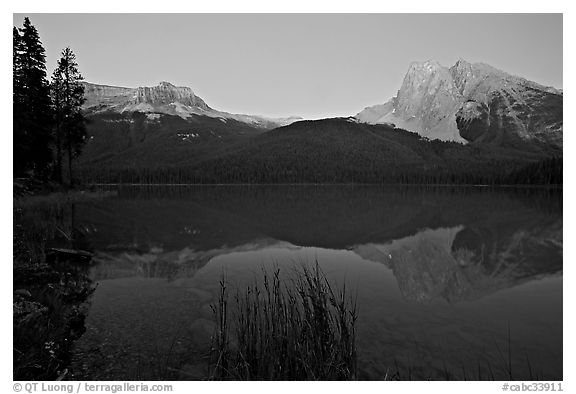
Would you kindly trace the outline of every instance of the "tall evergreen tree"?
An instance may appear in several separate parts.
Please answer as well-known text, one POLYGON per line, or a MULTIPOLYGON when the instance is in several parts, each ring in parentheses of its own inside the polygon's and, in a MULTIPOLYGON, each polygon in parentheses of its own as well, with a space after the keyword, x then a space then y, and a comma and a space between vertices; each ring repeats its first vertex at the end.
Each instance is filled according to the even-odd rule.
POLYGON ((86 141, 86 121, 82 113, 81 106, 85 102, 84 93, 83 78, 79 71, 74 52, 68 47, 63 50, 57 67, 52 76, 51 93, 55 119, 56 163, 56 178, 62 181, 62 168, 63 154, 65 150, 68 161, 68 170, 70 187, 74 185, 72 165, 73 160, 81 151, 86 141))
POLYGON ((52 75, 50 88, 54 120, 54 131, 53 133, 56 153, 55 151, 54 179, 61 184, 63 183, 62 169, 63 155, 63 141, 64 137, 63 135, 64 131, 62 127, 64 112, 64 105, 63 96, 65 87, 63 83, 62 74, 58 67, 54 71, 52 75))
POLYGON ((15 122, 15 136, 14 153, 15 169, 19 174, 32 169, 37 176, 46 176, 51 162, 51 114, 49 84, 46 76, 45 53, 37 30, 31 23, 29 18, 25 18, 23 26, 20 30, 20 40, 17 39, 16 31, 13 30, 15 48, 13 54, 15 62, 13 66, 14 76, 14 84, 17 88, 15 93, 20 96, 15 98, 15 107, 17 118, 15 122))
POLYGON ((18 28, 13 27, 13 123, 14 171, 15 174, 22 174, 27 167, 23 160, 29 156, 27 150, 28 145, 22 124, 23 118, 23 92, 22 69, 22 61, 23 45, 21 36, 18 28))

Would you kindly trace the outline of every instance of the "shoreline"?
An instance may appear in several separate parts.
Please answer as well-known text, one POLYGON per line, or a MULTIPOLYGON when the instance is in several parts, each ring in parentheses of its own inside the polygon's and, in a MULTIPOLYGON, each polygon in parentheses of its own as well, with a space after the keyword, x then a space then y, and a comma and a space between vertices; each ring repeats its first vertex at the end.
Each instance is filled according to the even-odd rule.
POLYGON ((324 186, 328 187, 333 186, 370 186, 419 187, 451 187, 474 188, 524 188, 547 189, 563 189, 563 185, 540 185, 520 184, 516 185, 512 184, 497 184, 493 185, 487 184, 423 184, 413 183, 409 184, 399 183, 90 183, 85 185, 89 187, 112 186, 324 186))

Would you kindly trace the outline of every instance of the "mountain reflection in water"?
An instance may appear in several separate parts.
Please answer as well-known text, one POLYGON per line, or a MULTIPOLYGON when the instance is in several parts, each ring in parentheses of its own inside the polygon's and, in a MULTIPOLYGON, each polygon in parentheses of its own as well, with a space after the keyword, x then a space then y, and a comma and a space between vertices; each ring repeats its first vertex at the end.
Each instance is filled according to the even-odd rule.
MULTIPOLYGON (((468 379, 483 379, 507 377, 499 352, 506 350, 507 331, 510 327, 516 378, 542 377, 548 379, 562 378, 562 191, 544 190, 346 186, 236 186, 182 187, 122 187, 115 198, 75 205, 75 226, 79 239, 95 251, 97 262, 90 273, 99 284, 87 322, 88 331, 78 344, 79 353, 97 345, 105 331, 112 342, 115 335, 136 337, 122 339, 146 355, 146 341, 131 332, 110 334, 120 326, 150 325, 150 319, 181 319, 190 334, 206 342, 211 326, 210 302, 214 302, 220 276, 225 271, 229 280, 239 286, 253 280, 261 266, 287 269, 317 260, 332 281, 349 283, 358 289, 359 320, 358 339, 361 379, 382 379, 399 371, 403 378, 427 379, 465 378, 461 371, 474 371, 468 379), (143 292, 150 292, 150 299, 163 305, 144 319, 125 310, 143 302, 143 292), (157 297, 179 297, 179 302, 161 300, 157 297)), ((174 358, 171 378, 191 379, 200 377, 196 361, 186 359, 186 351, 174 358)), ((145 335, 180 336, 165 327, 147 330, 145 335)), ((121 379, 121 365, 98 377, 121 379)), ((200 343, 181 343, 181 349, 198 347, 200 343)))

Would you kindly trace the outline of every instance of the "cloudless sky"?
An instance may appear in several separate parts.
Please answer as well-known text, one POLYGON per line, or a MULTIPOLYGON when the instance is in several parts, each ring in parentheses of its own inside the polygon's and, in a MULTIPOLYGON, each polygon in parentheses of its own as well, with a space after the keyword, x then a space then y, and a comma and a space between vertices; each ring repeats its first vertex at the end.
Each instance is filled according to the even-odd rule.
MULTIPOLYGON (((448 67, 461 58, 473 62, 484 62, 508 72, 548 86, 562 88, 562 14, 27 14, 38 30, 47 53, 48 72, 52 72, 62 49, 69 45, 76 54, 80 70, 87 82, 131 87, 156 85, 159 81, 168 81, 180 86, 189 86, 213 108, 229 112, 275 116, 299 115, 308 118, 354 115, 366 106, 383 103, 396 94, 410 62, 433 59, 448 67)), ((14 25, 21 27, 25 14, 14 14, 14 25)))

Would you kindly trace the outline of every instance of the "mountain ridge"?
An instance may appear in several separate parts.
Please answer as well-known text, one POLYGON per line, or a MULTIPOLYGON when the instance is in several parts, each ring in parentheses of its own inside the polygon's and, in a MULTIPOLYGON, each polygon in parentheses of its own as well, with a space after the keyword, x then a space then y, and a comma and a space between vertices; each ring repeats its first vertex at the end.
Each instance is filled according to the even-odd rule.
POLYGON ((129 178, 133 182, 158 182, 211 183, 396 183, 448 183, 487 184, 525 182, 561 185, 562 129, 562 92, 506 73, 484 64, 472 64, 460 60, 449 69, 434 61, 411 63, 398 94, 386 103, 369 108, 354 117, 305 120, 290 118, 285 124, 247 115, 234 115, 213 109, 188 87, 178 87, 164 81, 153 87, 128 88, 86 83, 87 97, 85 108, 88 119, 88 142, 78 164, 91 176, 115 182, 129 178))
POLYGON ((257 128, 268 129, 289 124, 302 118, 294 116, 279 118, 274 118, 257 115, 235 114, 217 110, 209 106, 203 99, 196 95, 190 87, 176 86, 169 82, 161 81, 158 85, 149 87, 144 86, 132 88, 84 82, 86 101, 83 108, 87 114, 116 113, 135 112, 165 114, 178 116, 184 119, 189 119, 199 115, 226 120, 231 119, 245 123, 257 128))
POLYGON ((396 96, 383 104, 367 107, 355 116, 361 121, 374 124, 387 123, 418 133, 426 138, 465 143, 477 141, 499 145, 514 144, 516 139, 529 140, 536 140, 562 147, 562 110, 563 92, 556 88, 545 86, 521 77, 515 76, 484 63, 470 63, 460 58, 454 65, 448 68, 435 61, 413 62, 410 65, 396 96))

